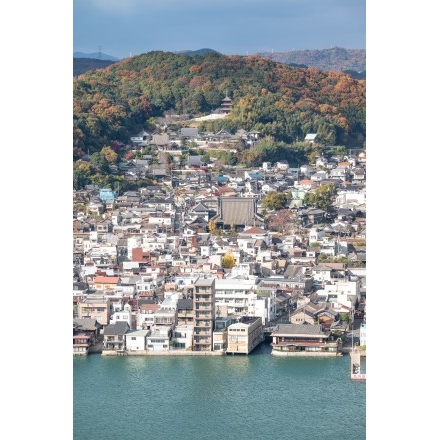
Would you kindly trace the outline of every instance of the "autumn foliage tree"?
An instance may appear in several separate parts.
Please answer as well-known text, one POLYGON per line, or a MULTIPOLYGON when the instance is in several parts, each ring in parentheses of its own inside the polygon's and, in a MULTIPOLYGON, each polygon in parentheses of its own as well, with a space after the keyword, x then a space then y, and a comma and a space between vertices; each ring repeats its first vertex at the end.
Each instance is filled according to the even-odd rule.
POLYGON ((231 252, 227 252, 222 259, 222 267, 225 268, 229 269, 234 267, 235 265, 235 259, 232 253, 231 252))
POLYGON ((101 152, 107 161, 108 163, 115 164, 118 160, 118 155, 110 146, 106 146, 102 148, 101 152))
POLYGON ((293 227, 293 225, 296 219, 296 213, 289 209, 282 209, 277 211, 269 216, 268 220, 268 224, 270 229, 281 233, 283 234, 290 233, 293 227))

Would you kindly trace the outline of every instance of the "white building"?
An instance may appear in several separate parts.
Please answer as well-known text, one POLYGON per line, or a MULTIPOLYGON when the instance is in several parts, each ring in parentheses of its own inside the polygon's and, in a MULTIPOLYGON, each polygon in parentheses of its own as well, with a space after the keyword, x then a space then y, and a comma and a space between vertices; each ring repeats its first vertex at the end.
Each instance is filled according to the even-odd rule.
POLYGON ((359 281, 344 281, 335 281, 334 284, 326 284, 323 289, 328 296, 328 301, 336 302, 342 305, 350 307, 352 309, 354 309, 356 301, 360 301, 361 298, 360 293, 359 281))
POLYGON ((221 316, 227 317, 233 315, 246 315, 250 313, 248 309, 250 302, 250 298, 256 299, 256 293, 255 291, 257 279, 215 279, 215 308, 221 311, 221 316))
POLYGON ((125 334, 125 342, 127 351, 146 351, 146 346, 147 336, 150 330, 132 330, 125 334))
POLYGON ((159 326, 153 328, 150 332, 147 337, 147 351, 168 351, 170 346, 171 326, 159 326))
POLYGON ((361 347, 363 345, 365 346, 367 345, 366 336, 366 323, 362 323, 360 327, 360 339, 359 343, 361 347))
POLYGON ((191 325, 177 325, 172 332, 172 345, 175 350, 185 350, 189 349, 192 345, 193 335, 194 331, 194 327, 191 325))
POLYGON ((136 328, 136 313, 132 311, 131 305, 127 303, 127 304, 124 305, 123 310, 118 310, 114 312, 110 319, 110 324, 114 324, 118 321, 123 321, 127 322, 130 327, 130 329, 132 329, 136 328))

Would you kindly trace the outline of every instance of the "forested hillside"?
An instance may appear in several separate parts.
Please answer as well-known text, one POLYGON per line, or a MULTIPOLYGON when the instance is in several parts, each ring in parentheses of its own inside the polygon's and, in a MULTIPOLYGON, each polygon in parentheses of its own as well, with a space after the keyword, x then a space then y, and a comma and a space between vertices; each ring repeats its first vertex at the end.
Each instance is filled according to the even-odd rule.
POLYGON ((128 144, 131 136, 150 126, 152 119, 162 116, 164 112, 172 110, 194 117, 208 114, 219 107, 223 98, 228 95, 233 101, 233 111, 225 119, 201 122, 198 130, 217 131, 222 128, 234 132, 240 128, 259 131, 262 137, 269 136, 288 145, 304 138, 307 133, 318 133, 322 142, 327 145, 342 145, 352 148, 364 146, 365 134, 366 85, 364 80, 357 80, 344 73, 324 71, 313 68, 296 68, 258 56, 228 56, 213 52, 208 52, 201 55, 174 54, 170 52, 154 51, 117 62, 103 69, 89 71, 73 79, 73 137, 74 157, 78 158, 85 152, 95 153, 116 140, 128 144))
POLYGON ((76 76, 80 75, 88 71, 103 68, 108 66, 114 63, 114 61, 97 59, 87 58, 77 58, 73 57, 73 75, 76 76))

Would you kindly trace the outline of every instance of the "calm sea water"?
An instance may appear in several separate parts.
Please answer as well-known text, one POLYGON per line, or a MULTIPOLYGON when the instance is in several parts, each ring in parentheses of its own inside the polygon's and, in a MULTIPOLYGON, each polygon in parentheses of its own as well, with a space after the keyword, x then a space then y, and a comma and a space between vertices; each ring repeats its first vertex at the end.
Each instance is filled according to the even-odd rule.
POLYGON ((98 354, 73 358, 73 440, 191 440, 195 439, 224 440, 257 440, 264 439, 321 440, 326 437, 341 440, 361 440, 366 438, 366 382, 352 381, 349 376, 350 356, 326 358, 281 358, 270 355, 268 346, 263 345, 248 356, 223 356, 137 357, 133 356, 115 357, 104 357, 98 354))

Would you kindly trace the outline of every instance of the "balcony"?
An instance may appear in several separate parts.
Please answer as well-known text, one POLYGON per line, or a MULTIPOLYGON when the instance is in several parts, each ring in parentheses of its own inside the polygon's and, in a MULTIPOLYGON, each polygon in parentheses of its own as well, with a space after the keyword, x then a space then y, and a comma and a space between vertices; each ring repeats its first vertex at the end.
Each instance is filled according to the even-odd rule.
POLYGON ((207 303, 212 303, 214 298, 213 295, 203 295, 205 296, 196 295, 196 296, 194 299, 195 302, 198 303, 202 302, 207 303))
POLYGON ((211 326, 211 322, 209 321, 195 321, 194 326, 195 327, 206 328, 210 328, 211 326))
POLYGON ((208 305, 197 305, 195 309, 197 311, 204 310, 209 311, 207 310, 211 310, 213 309, 212 304, 208 305))
POLYGON ((214 318, 213 317, 212 313, 197 313, 195 317, 195 322, 200 321, 206 320, 210 320, 214 318))

